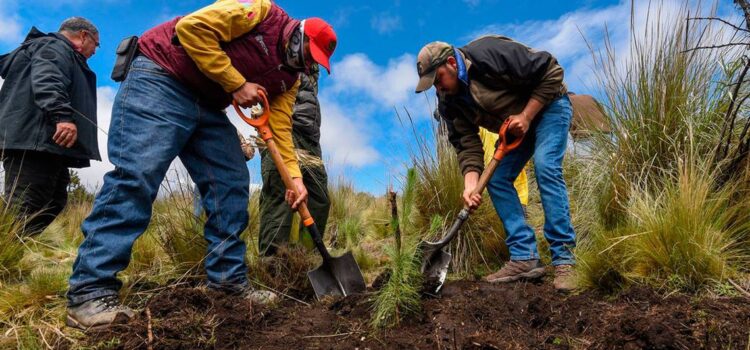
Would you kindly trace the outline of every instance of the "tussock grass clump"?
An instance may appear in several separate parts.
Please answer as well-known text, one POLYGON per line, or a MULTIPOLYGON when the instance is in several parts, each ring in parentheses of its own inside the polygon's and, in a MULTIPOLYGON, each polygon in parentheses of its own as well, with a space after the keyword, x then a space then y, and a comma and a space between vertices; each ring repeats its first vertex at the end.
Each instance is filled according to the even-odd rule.
POLYGON ((750 258, 737 251, 738 245, 746 235, 750 234, 750 212, 745 211, 729 202, 730 194, 728 187, 714 192, 712 185, 712 177, 686 170, 657 197, 644 193, 636 198, 629 207, 633 223, 632 227, 643 234, 633 241, 634 249, 639 254, 634 257, 632 273, 643 279, 657 281, 669 281, 680 289, 694 291, 714 281, 722 281, 735 274, 731 263, 750 262, 750 258))
POLYGON ((90 213, 93 206, 93 202, 81 201, 75 201, 67 205, 65 209, 51 226, 57 226, 54 232, 60 235, 64 240, 66 247, 70 247, 77 248, 83 240, 84 238, 81 232, 81 225, 85 219, 90 213))
POLYGON ((4 281, 13 276, 18 276, 22 269, 22 259, 26 250, 22 241, 23 221, 19 219, 14 210, 6 205, 1 199, 0 202, 0 287, 4 281))
POLYGON ((339 177, 337 181, 329 185, 329 192, 331 204, 326 232, 327 239, 331 242, 334 247, 345 248, 351 248, 359 244, 365 233, 365 218, 363 214, 373 200, 372 196, 361 192, 356 191, 351 180, 339 177))
POLYGON ((719 184, 716 179, 725 177, 715 165, 712 156, 718 143, 728 104, 733 97, 724 82, 733 81, 737 71, 725 68, 738 58, 737 52, 721 48, 710 50, 685 50, 690 48, 705 45, 722 36, 715 26, 694 20, 686 30, 684 18, 697 12, 684 4, 677 16, 661 17, 662 3, 648 9, 654 19, 646 24, 643 32, 631 31, 630 57, 623 61, 607 42, 606 51, 594 54, 612 128, 612 135, 599 135, 593 139, 590 156, 576 160, 589 171, 574 181, 576 228, 578 235, 578 273, 582 287, 614 291, 631 283, 645 283, 670 290, 697 291, 722 282, 747 266, 750 230, 747 186, 740 180, 719 184))
POLYGON ((391 219, 389 214, 388 202, 386 196, 380 196, 373 199, 369 206, 363 213, 363 215, 366 219, 366 239, 373 242, 387 239, 391 234, 391 227, 390 229, 391 219))
POLYGON ((243 234, 245 239, 248 244, 248 251, 250 251, 252 241, 256 242, 256 246, 260 230, 260 211, 261 213, 260 202, 261 191, 259 187, 258 189, 251 190, 250 195, 248 206, 249 217, 249 221, 248 226, 243 234))
POLYGON ((154 210, 152 225, 156 233, 162 249, 169 257, 178 273, 185 273, 202 275, 203 261, 207 252, 207 243, 203 236, 204 218, 194 216, 191 196, 178 193, 173 193, 169 198, 156 203, 154 210))
POLYGON ((175 265, 169 255, 164 251, 163 243, 156 229, 152 224, 133 245, 130 264, 119 276, 124 283, 121 295, 124 300, 131 300, 132 296, 137 300, 147 299, 151 293, 151 289, 167 284, 173 284, 183 282, 190 277, 191 270, 186 271, 184 265, 175 265))
POLYGON ((340 177, 328 186, 331 203, 330 213, 326 230, 325 240, 329 242, 335 254, 351 250, 359 266, 367 280, 381 271, 386 258, 382 251, 382 240, 389 236, 390 220, 387 201, 385 196, 377 197, 367 193, 357 191, 350 180, 340 177))
POLYGON ((659 3, 654 5, 648 4, 649 19, 641 31, 632 28, 629 52, 616 52, 607 38, 605 50, 593 52, 598 81, 605 99, 606 110, 610 118, 612 133, 593 138, 592 155, 595 160, 590 175, 580 179, 598 184, 595 199, 602 220, 610 229, 627 217, 625 205, 633 195, 633 181, 643 179, 654 182, 675 177, 679 163, 689 151, 708 158, 716 147, 728 102, 725 65, 739 58, 736 52, 725 49, 685 51, 690 48, 710 44, 722 36, 718 27, 695 20, 686 29, 685 20, 689 13, 694 16, 701 11, 689 8, 690 4, 685 3, 676 14, 665 17, 662 12, 667 6, 659 3))
POLYGON ((601 228, 579 246, 579 272, 583 286, 614 290, 630 282, 645 282, 661 288, 694 292, 732 277, 744 266, 750 262, 746 244, 750 231, 750 213, 743 208, 732 204, 732 191, 727 188, 716 191, 712 188, 714 176, 694 168, 685 168, 680 175, 655 195, 647 187, 630 190, 636 196, 625 206, 628 216, 625 223, 612 230, 601 228))
POLYGON ((126 270, 128 274, 140 274, 145 273, 158 265, 165 265, 165 253, 160 244, 160 238, 154 228, 149 228, 134 244, 132 252, 131 263, 127 270, 126 270))
POLYGON ((0 323, 9 323, 15 320, 27 320, 33 317, 41 317, 45 312, 45 308, 39 306, 49 306, 52 304, 64 305, 64 301, 62 297, 67 289, 67 280, 69 273, 67 265, 59 267, 41 267, 34 270, 27 277, 25 283, 11 285, 6 287, 0 288, 0 316, 0 323))

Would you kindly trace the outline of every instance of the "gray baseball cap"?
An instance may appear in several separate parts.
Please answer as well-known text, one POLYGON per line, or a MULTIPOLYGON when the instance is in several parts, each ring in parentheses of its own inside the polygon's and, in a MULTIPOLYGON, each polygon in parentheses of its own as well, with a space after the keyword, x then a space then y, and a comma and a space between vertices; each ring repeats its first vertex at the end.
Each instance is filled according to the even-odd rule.
POLYGON ((433 86, 436 74, 436 69, 441 65, 445 63, 448 58, 454 55, 453 45, 443 42, 437 41, 425 45, 420 51, 417 57, 417 70, 420 78, 415 91, 417 93, 427 90, 432 86, 433 86))

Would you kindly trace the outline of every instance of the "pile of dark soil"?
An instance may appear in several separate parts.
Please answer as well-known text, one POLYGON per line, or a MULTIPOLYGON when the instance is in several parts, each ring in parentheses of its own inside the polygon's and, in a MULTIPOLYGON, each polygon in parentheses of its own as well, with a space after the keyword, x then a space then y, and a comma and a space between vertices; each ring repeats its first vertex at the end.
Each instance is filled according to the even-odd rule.
POLYGON ((150 344, 155 349, 231 349, 244 348, 248 339, 252 339, 252 325, 266 317, 265 308, 256 306, 240 297, 229 295, 203 287, 201 288, 180 288, 168 290, 153 297, 135 319, 124 325, 116 325, 106 329, 88 331, 88 341, 92 347, 108 349, 148 349, 150 344))
POLYGON ((681 295, 663 297, 648 289, 634 288, 616 298, 608 298, 592 292, 569 296, 556 294, 549 283, 521 283, 506 285, 493 285, 481 282, 460 281, 446 284, 440 298, 426 299, 423 304, 423 314, 393 329, 373 334, 369 328, 371 294, 358 295, 335 301, 314 303, 310 306, 288 300, 273 310, 261 310, 243 300, 199 289, 177 289, 167 291, 153 298, 148 305, 151 315, 149 323, 145 310, 130 324, 91 334, 89 338, 93 345, 108 342, 115 349, 148 349, 148 324, 152 323, 152 349, 385 349, 408 348, 431 349, 639 349, 747 349, 750 338, 750 302, 747 298, 695 299, 681 295))
POLYGON ((292 297, 307 300, 313 299, 315 295, 311 285, 307 276, 307 272, 315 268, 319 265, 316 258, 304 247, 293 247, 283 246, 276 251, 274 256, 265 257, 261 258, 261 261, 250 268, 252 280, 257 281, 264 288, 268 288, 292 297))

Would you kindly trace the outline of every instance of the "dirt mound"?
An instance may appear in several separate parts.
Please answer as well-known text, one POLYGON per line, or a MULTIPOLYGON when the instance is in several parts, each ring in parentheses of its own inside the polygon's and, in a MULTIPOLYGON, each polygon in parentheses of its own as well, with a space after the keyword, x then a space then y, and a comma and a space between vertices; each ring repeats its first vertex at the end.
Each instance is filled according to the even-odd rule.
POLYGON ((114 326, 107 330, 89 332, 91 344, 110 349, 147 349, 150 335, 152 345, 158 349, 235 349, 243 347, 246 340, 251 337, 251 328, 265 316, 265 309, 255 305, 243 298, 204 288, 180 288, 166 291, 153 297, 135 319, 130 324, 114 326))
POLYGON ((260 258, 259 262, 250 267, 252 280, 258 282, 262 286, 295 298, 306 300, 312 300, 315 295, 311 285, 307 276, 307 272, 315 268, 318 264, 315 258, 303 247, 294 247, 282 246, 276 252, 274 256, 260 258))
MULTIPOLYGON (((327 301, 306 305, 289 301, 270 311, 260 310, 242 300, 221 297, 206 291, 191 289, 169 291, 156 297, 149 303, 152 319, 154 349, 240 348, 245 349, 391 349, 396 348, 449 349, 682 349, 747 348, 750 329, 750 300, 743 298, 706 299, 697 301, 685 296, 677 295, 665 298, 647 289, 635 288, 614 299, 591 293, 568 296, 557 294, 548 282, 493 285, 481 282, 460 281, 446 284, 440 298, 424 299, 423 314, 394 329, 376 333, 370 332, 369 323, 372 294, 357 295, 334 301, 327 301)), ((140 319, 106 333, 107 337, 92 338, 100 341, 118 337, 121 349, 147 348, 147 323, 142 312, 140 319)))

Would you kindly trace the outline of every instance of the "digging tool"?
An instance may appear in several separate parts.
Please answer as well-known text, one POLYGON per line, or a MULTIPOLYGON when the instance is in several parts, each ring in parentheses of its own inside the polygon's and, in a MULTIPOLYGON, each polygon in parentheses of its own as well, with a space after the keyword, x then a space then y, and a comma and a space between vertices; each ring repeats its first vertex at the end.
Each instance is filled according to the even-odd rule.
MULTIPOLYGON (((457 236, 463 223, 467 220, 472 210, 468 206, 464 206, 446 234, 438 242, 430 242, 424 241, 420 242, 418 250, 422 255, 422 260, 421 271, 425 280, 425 292, 432 293, 438 293, 443 285, 446 278, 452 255, 443 249, 446 246, 457 236)), ((499 131, 499 136, 498 145, 492 159, 481 175, 477 185, 472 194, 481 194, 484 190, 497 167, 504 156, 510 151, 518 147, 524 139, 518 138, 509 143, 506 133, 510 120, 506 120, 501 127, 499 131)))
MULTIPOLYGON (((322 240, 321 235, 305 203, 301 203, 297 209, 305 226, 310 234, 317 249, 323 258, 321 266, 307 273, 318 300, 326 295, 339 296, 345 296, 364 291, 366 287, 363 276, 351 251, 339 257, 334 257, 330 255, 322 240)), ((240 118, 257 130, 259 137, 265 141, 269 152, 277 169, 281 176, 286 188, 293 191, 298 195, 297 190, 277 148, 268 122, 270 111, 267 97, 263 92, 259 91, 262 100, 263 114, 258 117, 247 117, 242 111, 239 105, 234 100, 233 105, 240 118)))

